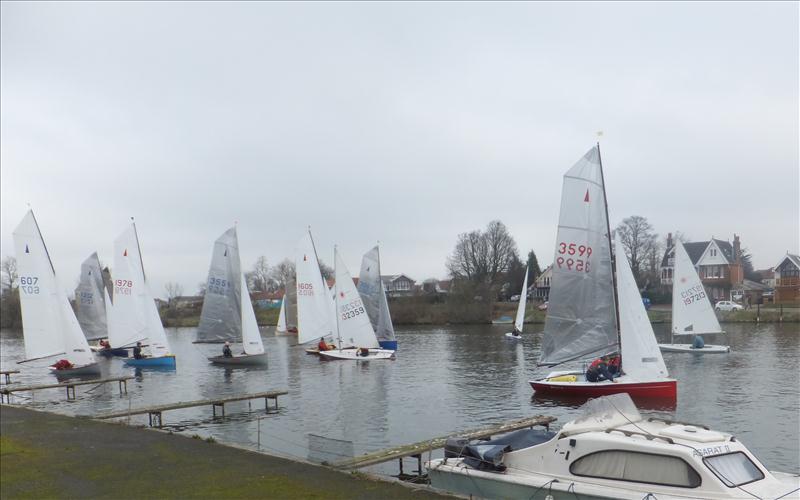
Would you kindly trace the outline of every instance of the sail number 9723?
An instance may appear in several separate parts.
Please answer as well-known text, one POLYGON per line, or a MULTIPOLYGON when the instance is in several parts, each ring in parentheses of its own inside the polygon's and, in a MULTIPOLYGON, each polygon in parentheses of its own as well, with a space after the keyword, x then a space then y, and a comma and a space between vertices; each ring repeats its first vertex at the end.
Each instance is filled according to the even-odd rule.
POLYGON ((39 277, 22 276, 19 278, 20 282, 20 288, 22 292, 28 295, 34 295, 40 293, 40 289, 38 285, 39 277))

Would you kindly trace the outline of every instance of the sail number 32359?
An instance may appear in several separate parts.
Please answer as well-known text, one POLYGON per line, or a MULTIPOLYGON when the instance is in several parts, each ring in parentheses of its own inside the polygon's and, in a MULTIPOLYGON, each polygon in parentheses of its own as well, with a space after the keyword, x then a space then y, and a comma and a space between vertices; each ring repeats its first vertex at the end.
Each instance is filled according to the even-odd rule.
POLYGON ((556 258, 556 265, 561 269, 572 270, 582 272, 590 272, 590 267, 589 258, 592 253, 592 247, 585 245, 580 245, 573 243, 559 242, 558 246, 557 253, 561 255, 556 258))

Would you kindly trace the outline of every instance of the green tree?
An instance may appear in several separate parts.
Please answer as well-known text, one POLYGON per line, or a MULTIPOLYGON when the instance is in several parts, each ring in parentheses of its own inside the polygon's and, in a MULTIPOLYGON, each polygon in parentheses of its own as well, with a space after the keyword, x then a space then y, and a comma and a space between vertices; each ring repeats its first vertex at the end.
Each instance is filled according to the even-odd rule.
POLYGON ((537 278, 541 275, 541 269, 539 265, 537 257, 534 251, 530 250, 527 257, 527 265, 529 269, 529 286, 533 284, 537 278))

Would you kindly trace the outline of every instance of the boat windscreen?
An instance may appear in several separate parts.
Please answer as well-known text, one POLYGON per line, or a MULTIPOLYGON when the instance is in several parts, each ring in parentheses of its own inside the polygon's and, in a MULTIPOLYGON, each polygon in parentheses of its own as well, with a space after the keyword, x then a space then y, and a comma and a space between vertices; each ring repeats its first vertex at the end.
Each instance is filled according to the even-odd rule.
POLYGON ((607 429, 643 420, 641 415, 630 397, 627 393, 619 393, 589 400, 581 407, 581 416, 563 426, 562 433, 573 434, 607 429))

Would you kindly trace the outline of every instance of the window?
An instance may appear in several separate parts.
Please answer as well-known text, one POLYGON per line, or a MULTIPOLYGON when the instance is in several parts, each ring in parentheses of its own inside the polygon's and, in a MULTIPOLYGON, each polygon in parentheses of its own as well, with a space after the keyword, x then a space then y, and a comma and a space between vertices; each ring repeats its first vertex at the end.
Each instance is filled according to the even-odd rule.
POLYGON ((736 452, 727 454, 713 456, 704 458, 704 462, 709 469, 727 486, 731 488, 747 484, 764 478, 765 476, 753 462, 743 452, 736 452))
POLYGON ((699 475, 690 465, 680 458, 672 456, 616 450, 591 453, 576 460, 570 465, 570 471, 573 475, 607 479, 664 485, 691 488, 695 488, 701 485, 701 479, 699 475))

